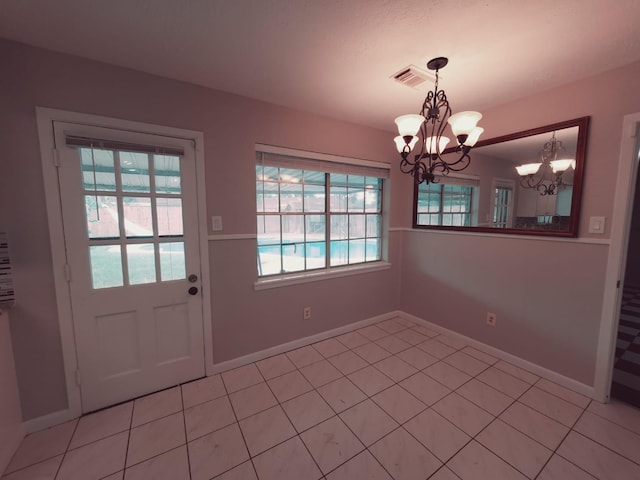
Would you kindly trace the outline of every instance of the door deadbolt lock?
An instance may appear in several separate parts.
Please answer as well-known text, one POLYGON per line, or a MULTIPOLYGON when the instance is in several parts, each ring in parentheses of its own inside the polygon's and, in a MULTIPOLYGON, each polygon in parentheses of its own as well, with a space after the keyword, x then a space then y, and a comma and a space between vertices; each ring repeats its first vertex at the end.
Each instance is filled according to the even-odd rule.
POLYGON ((190 283, 194 283, 198 280, 198 276, 194 274, 192 274, 188 276, 188 280, 190 283))

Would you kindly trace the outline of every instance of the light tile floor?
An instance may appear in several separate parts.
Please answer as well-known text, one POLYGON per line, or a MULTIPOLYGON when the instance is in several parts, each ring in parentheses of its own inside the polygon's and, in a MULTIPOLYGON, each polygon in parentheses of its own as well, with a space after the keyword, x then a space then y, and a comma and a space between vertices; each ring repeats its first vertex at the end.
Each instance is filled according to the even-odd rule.
POLYGON ((640 479, 640 410, 621 403, 600 404, 469 346, 399 317, 242 367, 128 402, 25 437, 1 480, 131 480, 138 479, 161 480, 348 480, 357 479, 384 480, 531 480, 640 479))

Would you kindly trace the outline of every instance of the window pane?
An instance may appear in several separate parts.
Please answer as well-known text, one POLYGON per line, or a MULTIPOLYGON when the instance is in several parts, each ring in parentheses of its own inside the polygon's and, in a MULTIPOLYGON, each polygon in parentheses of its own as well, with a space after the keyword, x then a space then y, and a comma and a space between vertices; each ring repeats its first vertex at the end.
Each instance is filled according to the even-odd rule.
POLYGON ((347 188, 341 187, 331 187, 330 202, 330 212, 346 212, 347 210, 348 201, 347 188))
POLYGON ((362 189, 350 188, 348 192, 348 212, 364 212, 364 190, 362 189))
POLYGON ((326 268, 326 260, 325 253, 324 242, 316 242, 312 243, 306 243, 306 257, 307 269, 326 268))
POLYGON ((184 246, 184 242, 172 242, 168 243, 160 243, 159 245, 161 272, 161 281, 180 280, 186 278, 184 246))
POLYGON ((257 218, 257 230, 258 236, 257 240, 259 245, 270 244, 280 244, 281 239, 280 230, 280 217, 272 215, 259 215, 257 218))
POLYGON ((256 180, 273 182, 277 182, 279 178, 279 173, 277 167, 263 166, 256 180))
POLYGON ((331 239, 347 239, 349 231, 348 230, 348 226, 349 224, 347 215, 331 215, 331 239))
POLYGON ((365 212, 381 212, 381 192, 378 190, 365 189, 365 212))
POLYGON ((325 185, 326 180, 325 179, 326 176, 324 172, 310 171, 304 170, 304 184, 310 184, 325 185))
POLYGON ((120 245, 102 245, 89 247, 92 278, 92 285, 94 289, 106 288, 123 286, 123 277, 121 253, 120 245))
POLYGON ((294 184, 280 184, 280 211, 285 212, 303 212, 303 206, 302 185, 294 184))
POLYGON ((352 175, 348 175, 347 183, 348 181, 348 186, 353 187, 361 188, 364 187, 365 182, 365 178, 364 176, 352 175))
POLYGON ((376 261, 382 259, 381 252, 381 239, 366 239, 366 261, 376 261))
POLYGON ((373 177, 366 177, 365 180, 365 187, 380 190, 382 189, 382 180, 381 178, 373 177))
POLYGON ((257 212, 279 212, 279 192, 277 183, 269 182, 257 182, 256 188, 257 196, 257 212))
POLYGON ((364 238, 366 229, 365 215, 349 215, 349 238, 364 238))
POLYGON ((279 168, 279 180, 282 182, 302 184, 303 172, 304 171, 295 169, 279 168))
POLYGON ((345 265, 348 264, 349 254, 349 248, 348 241, 331 241, 330 261, 330 265, 333 266, 345 265))
POLYGON ((99 239, 120 238, 118 218, 117 197, 113 196, 107 196, 85 195, 85 204, 88 232, 89 239, 99 239))
POLYGON ((375 237, 381 237, 381 233, 380 216, 378 215, 366 215, 366 235, 368 238, 375 237))
POLYGON ((127 192, 142 192, 146 193, 150 192, 149 161, 148 154, 143 153, 127 152, 119 151, 121 173, 122 191, 127 192))
POLYGON ((326 225, 325 215, 306 215, 305 218, 306 223, 305 234, 305 242, 320 241, 325 241, 326 225))
POLYGON ((181 194, 180 164, 180 158, 176 156, 158 155, 154 155, 155 188, 157 193, 174 194, 181 194))
POLYGON ((281 274, 281 245, 272 245, 270 246, 258 246, 258 274, 261 275, 281 274))
POLYGON ((147 197, 123 197, 123 206, 125 225, 125 230, 127 238, 153 237, 153 231, 151 203, 151 199, 147 197))
POLYGON ((156 198, 157 221, 158 233, 159 236, 183 236, 182 200, 179 198, 156 198))
POLYGON ((366 257, 365 254, 365 250, 366 244, 364 239, 360 239, 356 240, 349 240, 349 263, 357 263, 364 262, 366 257))
POLYGON ((156 282, 155 249, 155 245, 151 243, 145 244, 128 244, 126 247, 128 266, 129 282, 131 285, 151 283, 156 282))
POLYGON ((304 212, 325 212, 325 186, 308 185, 304 184, 304 212))
POLYGON ((283 244, 292 243, 304 243, 304 217, 301 215, 288 215, 282 217, 281 221, 282 241, 283 244))
POLYGON ((305 249, 303 243, 295 244, 282 244, 282 254, 283 272, 290 272, 303 271, 305 268, 305 249))
POLYGON ((345 188, 348 184, 347 179, 347 175, 343 174, 331 173, 330 176, 330 183, 332 187, 342 187, 343 185, 345 188))
POLYGON ((116 182, 113 151, 87 148, 80 148, 83 182, 83 188, 86 190, 116 191, 116 182))

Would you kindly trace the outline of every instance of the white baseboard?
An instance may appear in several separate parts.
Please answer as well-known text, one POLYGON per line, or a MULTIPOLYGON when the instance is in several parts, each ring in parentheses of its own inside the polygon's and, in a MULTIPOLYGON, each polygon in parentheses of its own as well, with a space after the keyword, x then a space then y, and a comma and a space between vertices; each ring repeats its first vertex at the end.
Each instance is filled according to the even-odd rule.
POLYGON ((593 386, 590 386, 533 363, 526 360, 453 331, 410 314, 403 312, 399 312, 398 316, 413 321, 433 330, 451 337, 462 341, 476 349, 512 364, 548 380, 558 384, 590 398, 595 398, 595 391, 593 386))
POLYGON ((385 320, 396 317, 401 316, 401 312, 397 311, 393 311, 388 313, 360 321, 340 327, 272 347, 237 358, 212 365, 207 368, 207 375, 211 375, 217 373, 239 367, 271 357, 285 352, 313 344, 326 339, 339 335, 385 320))
POLYGON ((64 409, 49 414, 25 421, 23 425, 26 434, 32 433, 46 429, 56 425, 58 425, 79 417, 79 415, 75 413, 70 409, 64 409))
MULTIPOLYGON (((463 335, 400 310, 396 310, 387 313, 289 342, 233 359, 211 365, 207 365, 206 372, 208 376, 255 362, 292 350, 299 348, 385 320, 397 317, 403 318, 425 326, 430 329, 454 338, 461 340, 468 345, 499 359, 507 361, 521 368, 590 398, 595 398, 594 386, 587 385, 521 358, 463 335)), ((48 428, 78 417, 71 409, 62 410, 24 422, 24 429, 27 434, 48 428)))

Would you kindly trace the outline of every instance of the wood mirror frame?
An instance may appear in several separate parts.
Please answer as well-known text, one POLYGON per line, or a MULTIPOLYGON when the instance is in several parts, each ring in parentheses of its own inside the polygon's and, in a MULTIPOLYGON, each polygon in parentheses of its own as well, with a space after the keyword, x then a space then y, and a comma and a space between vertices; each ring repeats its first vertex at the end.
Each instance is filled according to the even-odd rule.
MULTIPOLYGON (((578 232, 588 130, 590 117, 587 116, 481 141, 471 150, 471 163, 469 168, 459 174, 452 172, 448 176, 438 177, 446 184, 448 178, 457 178, 468 183, 472 177, 478 186, 475 211, 471 211, 466 221, 471 221, 477 225, 428 225, 419 223, 419 216, 429 215, 423 210, 418 210, 419 188, 425 189, 424 185, 414 184, 413 228, 504 234, 535 235, 562 237, 576 237, 578 232), (575 153, 575 167, 571 183, 570 200, 566 200, 568 194, 563 195, 563 210, 569 210, 569 215, 559 213, 560 206, 556 206, 559 195, 554 200, 553 212, 540 215, 540 210, 537 206, 534 216, 517 215, 518 210, 523 211, 525 197, 531 204, 531 195, 535 193, 534 203, 539 206, 542 195, 534 189, 526 189, 522 187, 514 166, 527 163, 540 162, 540 153, 545 143, 557 134, 563 142, 569 154, 575 153), (506 227, 488 226, 494 214, 496 180, 512 182, 513 186, 510 204, 510 222, 506 227), (479 172, 489 163, 493 164, 503 162, 502 172, 509 172, 510 179, 499 178, 490 172, 479 172), (478 225, 479 207, 478 200, 483 202, 485 225, 478 225), (480 163, 487 159, 491 160, 484 166, 480 163), (490 193, 482 195, 481 187, 490 193)), ((448 154, 455 155, 455 149, 451 148, 444 151, 443 156, 448 154)))

